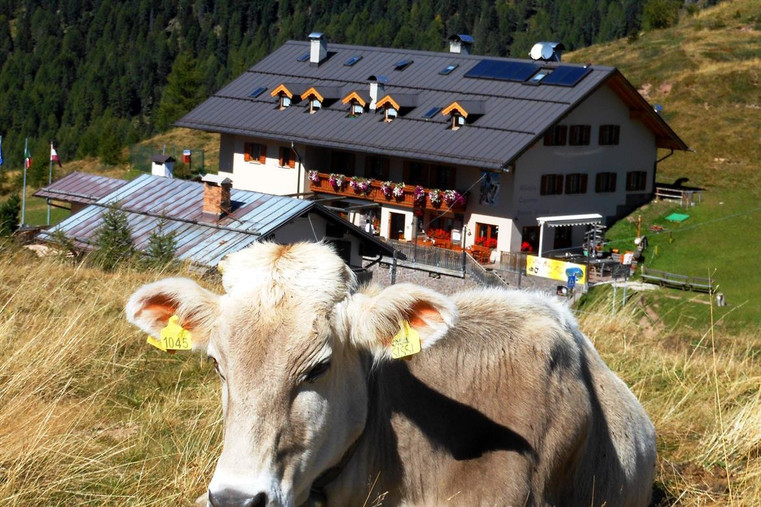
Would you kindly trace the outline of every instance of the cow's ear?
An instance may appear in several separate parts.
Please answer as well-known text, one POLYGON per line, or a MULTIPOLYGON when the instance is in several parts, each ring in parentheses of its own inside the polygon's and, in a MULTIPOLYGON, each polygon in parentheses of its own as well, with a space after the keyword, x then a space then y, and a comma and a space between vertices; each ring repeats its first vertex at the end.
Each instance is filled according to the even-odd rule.
POLYGON ((355 347, 371 351, 376 358, 393 358, 399 342, 393 343, 395 337, 413 336, 416 341, 419 336, 420 349, 426 349, 446 335, 457 319, 457 309, 452 300, 438 292, 412 284, 397 284, 378 291, 367 291, 352 295, 344 306, 341 319, 346 327, 343 333, 355 347))
POLYGON ((125 308, 127 320, 149 334, 158 337, 172 315, 177 315, 181 326, 191 332, 193 350, 204 350, 208 343, 210 330, 217 314, 219 296, 203 288, 192 280, 183 278, 170 278, 142 286, 131 296, 125 308))

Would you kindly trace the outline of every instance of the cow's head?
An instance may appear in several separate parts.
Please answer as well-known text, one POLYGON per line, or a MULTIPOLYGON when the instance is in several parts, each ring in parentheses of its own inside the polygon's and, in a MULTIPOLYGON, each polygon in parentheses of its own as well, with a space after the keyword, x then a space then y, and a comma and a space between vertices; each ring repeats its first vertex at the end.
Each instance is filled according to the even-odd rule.
POLYGON ((338 465, 361 435, 365 425, 368 401, 365 375, 370 361, 390 359, 392 339, 405 321, 418 332, 424 349, 445 335, 456 319, 456 310, 447 298, 431 290, 406 284, 356 292, 356 278, 340 258, 325 244, 304 243, 283 246, 265 242, 227 257, 222 281, 227 294, 219 296, 184 278, 167 279, 141 287, 130 299, 126 309, 128 320, 156 337, 171 315, 179 315, 181 325, 192 332, 193 349, 205 352, 214 363, 221 380, 225 431, 223 450, 208 490, 211 505, 297 505, 307 500, 311 484, 325 471, 338 465))

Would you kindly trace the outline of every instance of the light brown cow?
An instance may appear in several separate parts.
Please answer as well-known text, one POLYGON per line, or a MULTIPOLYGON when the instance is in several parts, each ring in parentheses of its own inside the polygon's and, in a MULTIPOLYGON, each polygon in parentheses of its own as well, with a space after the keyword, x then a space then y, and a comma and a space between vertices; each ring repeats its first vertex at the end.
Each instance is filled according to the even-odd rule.
POLYGON ((327 245, 305 243, 285 246, 263 243, 229 256, 223 277, 224 295, 219 296, 186 279, 168 279, 141 287, 127 304, 128 319, 155 337, 173 313, 192 334, 194 349, 205 351, 215 363, 221 380, 225 430, 223 450, 208 489, 211 506, 290 506, 322 500, 337 506, 384 505, 496 505, 645 506, 650 498, 656 454, 654 427, 636 398, 604 363, 565 307, 545 296, 525 292, 489 289, 464 292, 450 297, 409 283, 357 291, 354 275, 327 245), (391 358, 392 340, 406 321, 419 334, 423 350, 408 360, 391 358))

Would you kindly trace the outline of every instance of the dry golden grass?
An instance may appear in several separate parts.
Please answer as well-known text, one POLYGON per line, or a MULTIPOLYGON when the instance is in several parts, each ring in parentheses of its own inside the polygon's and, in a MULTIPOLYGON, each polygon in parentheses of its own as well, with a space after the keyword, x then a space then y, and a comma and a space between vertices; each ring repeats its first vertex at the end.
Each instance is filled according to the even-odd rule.
MULTIPOLYGON (((221 428, 217 378, 200 356, 163 354, 145 344, 144 336, 125 322, 122 307, 131 290, 164 274, 123 271, 111 274, 53 259, 41 260, 8 245, 0 247, 0 498, 8 505, 188 505, 204 491, 219 452, 221 428)), ((636 295, 625 308, 612 315, 608 301, 601 301, 580 317, 581 325, 613 370, 624 378, 643 403, 658 429, 659 461, 657 483, 663 495, 658 505, 706 506, 711 505, 761 506, 761 369, 755 335, 727 336, 706 330, 702 335, 665 328, 652 312, 645 312, 636 295)))
POLYGON ((122 308, 130 289, 158 275, 143 275, 125 271, 109 275, 81 266, 71 266, 55 260, 38 261, 25 252, 3 246, 0 255, 0 347, 0 497, 8 505, 181 505, 203 492, 214 462, 220 433, 217 379, 199 357, 171 357, 150 349, 139 334, 124 321, 122 308))
MULTIPOLYGON (((636 295, 626 308, 612 316, 609 302, 600 302, 595 312, 583 314, 580 319, 582 328, 594 342, 611 368, 624 378, 648 411, 658 431, 659 458, 657 482, 663 494, 659 504, 695 506, 720 505, 752 506, 761 505, 761 458, 761 368, 756 335, 724 336, 717 326, 700 334, 679 329, 666 329, 652 312, 647 312, 636 295)), ((705 312, 711 312, 711 305, 704 304, 705 312)))

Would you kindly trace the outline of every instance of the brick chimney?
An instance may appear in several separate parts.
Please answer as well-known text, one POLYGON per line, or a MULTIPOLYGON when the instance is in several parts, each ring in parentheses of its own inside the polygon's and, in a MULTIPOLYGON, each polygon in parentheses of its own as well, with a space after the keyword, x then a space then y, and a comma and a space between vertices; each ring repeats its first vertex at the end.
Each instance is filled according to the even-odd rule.
POLYGON ((203 203, 202 214, 205 219, 217 220, 229 212, 231 208, 231 192, 232 180, 226 177, 211 174, 207 174, 202 179, 204 186, 203 203))

